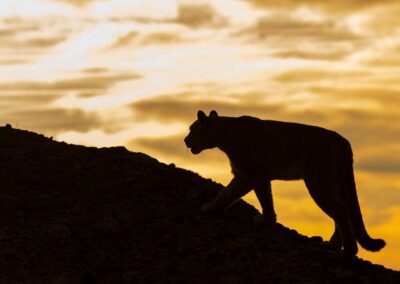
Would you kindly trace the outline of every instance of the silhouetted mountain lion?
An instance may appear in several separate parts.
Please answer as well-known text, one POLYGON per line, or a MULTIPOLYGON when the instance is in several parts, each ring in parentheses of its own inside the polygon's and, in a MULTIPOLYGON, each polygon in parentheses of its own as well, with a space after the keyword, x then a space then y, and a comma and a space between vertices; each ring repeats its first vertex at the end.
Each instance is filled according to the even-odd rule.
POLYGON ((230 161, 234 177, 227 187, 219 193, 215 199, 205 205, 200 209, 204 212, 225 208, 253 189, 262 207, 262 214, 255 217, 255 221, 260 222, 276 223, 276 216, 274 212, 270 180, 291 180, 304 179, 306 185, 311 196, 320 208, 335 221, 335 230, 327 245, 338 252, 343 248, 344 255, 353 256, 358 252, 357 241, 366 249, 372 251, 378 251, 385 246, 385 241, 381 239, 374 239, 369 236, 364 225, 357 196, 353 172, 353 161, 350 143, 344 138, 335 132, 318 127, 294 123, 258 119, 250 116, 232 117, 218 116, 217 111, 211 111, 208 117, 202 110, 197 113, 197 119, 190 127, 190 132, 184 141, 193 154, 197 154, 204 150, 217 147, 227 155, 230 161))

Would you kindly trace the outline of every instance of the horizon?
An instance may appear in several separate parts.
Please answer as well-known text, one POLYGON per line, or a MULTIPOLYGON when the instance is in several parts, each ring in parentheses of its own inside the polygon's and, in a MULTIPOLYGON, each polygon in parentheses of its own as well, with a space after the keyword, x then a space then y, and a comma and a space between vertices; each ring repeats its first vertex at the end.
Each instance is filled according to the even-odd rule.
MULTIPOLYGON (((333 2, 304 0, 297 1, 225 0, 173 1, 81 0, 7 0, 0 3, 0 62, 2 73, 0 80, 0 124, 37 132, 71 143, 100 147, 122 145, 135 152, 145 152, 161 161, 194 171, 225 185, 232 178, 228 159, 218 150, 207 151, 195 157, 186 149, 183 140, 199 109, 210 112, 213 108, 222 116, 252 115, 263 119, 280 120, 315 125, 336 131, 352 143, 357 191, 366 227, 372 237, 386 239, 387 246, 376 254, 360 249, 358 256, 400 271, 400 134, 399 117, 400 81, 398 77, 400 57, 400 19, 396 15, 400 8, 399 1, 337 1, 333 2)), ((299 182, 273 182, 273 192, 278 222, 307 235, 318 235, 329 238, 333 231, 332 221, 312 201, 303 183, 299 182)), ((244 199, 260 210, 253 193, 244 199)))

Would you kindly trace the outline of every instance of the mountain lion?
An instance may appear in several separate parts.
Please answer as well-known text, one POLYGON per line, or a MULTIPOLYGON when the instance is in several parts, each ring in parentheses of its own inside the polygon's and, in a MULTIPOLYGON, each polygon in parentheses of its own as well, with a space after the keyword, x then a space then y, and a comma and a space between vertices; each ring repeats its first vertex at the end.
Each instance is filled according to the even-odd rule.
POLYGON ((354 256, 358 253, 357 240, 364 249, 377 252, 385 246, 385 241, 381 239, 374 239, 369 236, 364 225, 357 196, 353 172, 353 161, 350 143, 344 138, 335 132, 315 126, 268 120, 262 120, 251 116, 231 117, 218 116, 217 111, 211 111, 208 117, 202 110, 197 113, 197 119, 190 127, 190 132, 184 141, 193 154, 197 154, 204 150, 217 147, 228 156, 234 177, 227 187, 220 192, 215 199, 201 207, 202 212, 207 212, 225 208, 253 189, 262 207, 262 214, 255 217, 256 221, 274 224, 276 220, 271 191, 271 180, 293 180, 304 179, 307 188, 311 196, 316 203, 335 223, 335 230, 327 245, 332 249, 340 252, 343 247, 343 253, 348 256, 354 256))

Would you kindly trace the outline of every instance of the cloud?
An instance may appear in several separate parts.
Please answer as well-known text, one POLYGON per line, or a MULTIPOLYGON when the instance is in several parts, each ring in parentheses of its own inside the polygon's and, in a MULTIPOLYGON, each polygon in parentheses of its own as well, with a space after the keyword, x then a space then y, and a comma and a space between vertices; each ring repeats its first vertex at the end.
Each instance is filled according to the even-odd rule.
POLYGON ((59 95, 49 94, 43 94, 37 95, 33 94, 27 95, 6 95, 2 94, 0 97, 0 107, 8 108, 23 107, 27 107, 42 106, 50 103, 54 101, 59 98, 59 95))
POLYGON ((120 37, 110 46, 110 49, 118 48, 123 47, 129 45, 138 37, 139 33, 136 31, 131 31, 120 37))
MULTIPOLYGON (((360 151, 363 149, 374 148, 378 149, 380 155, 385 155, 385 150, 389 145, 400 141, 400 126, 396 122, 400 120, 400 116, 398 113, 379 111, 353 110, 343 109, 336 112, 336 115, 332 115, 330 119, 336 126, 338 131, 350 140, 356 152, 360 151)), ((388 164, 382 168, 390 168, 392 164, 388 159, 388 164)))
POLYGON ((65 22, 62 26, 57 20, 51 19, 44 19, 13 17, 9 17, 1 20, 4 27, 0 30, 0 48, 13 50, 16 49, 43 49, 53 47, 67 39, 67 31, 65 28, 65 22))
MULTIPOLYGON (((360 62, 369 67, 390 68, 398 68, 400 65, 400 44, 398 44, 388 48, 384 48, 378 51, 380 52, 372 55, 368 58, 365 59, 360 62)), ((399 19, 399 23, 400 25, 400 21, 399 19)))
POLYGON ((394 153, 400 153, 400 135, 397 135, 399 139, 397 140, 390 140, 388 144, 383 147, 370 147, 362 151, 362 155, 357 162, 357 168, 364 171, 371 172, 390 174, 400 174, 400 157, 394 153))
POLYGON ((221 182, 226 182, 230 177, 230 172, 229 161, 225 154, 217 149, 215 149, 204 151, 199 155, 193 155, 184 143, 183 139, 188 134, 183 132, 174 135, 159 137, 142 137, 136 138, 127 143, 127 147, 136 151, 142 151, 166 163, 175 163, 178 167, 189 168, 197 172, 201 172, 207 176, 218 180, 221 182))
POLYGON ((253 24, 231 33, 231 37, 237 39, 241 39, 248 44, 265 44, 268 51, 273 57, 284 58, 298 58, 308 60, 342 60, 356 52, 360 51, 365 48, 369 39, 353 32, 349 26, 343 22, 328 19, 312 20, 288 14, 278 13, 273 14, 259 18, 253 24))
POLYGON ((157 33, 152 33, 147 35, 142 38, 141 43, 143 45, 151 45, 156 44, 160 45, 165 44, 169 44, 176 43, 184 41, 183 40, 179 34, 171 32, 155 32, 157 33))
POLYGON ((366 71, 356 70, 352 70, 348 71, 344 70, 333 70, 317 68, 298 68, 281 72, 273 77, 273 79, 281 83, 289 84, 319 83, 320 85, 322 81, 328 81, 337 84, 338 81, 348 81, 353 82, 355 81, 360 82, 360 80, 370 79, 370 72, 366 71))
POLYGON ((133 103, 130 106, 134 113, 137 120, 155 120, 166 123, 180 121, 190 122, 195 118, 198 110, 203 110, 208 112, 214 109, 221 113, 221 115, 226 115, 237 116, 245 114, 260 116, 269 116, 283 111, 284 105, 268 104, 270 105, 253 103, 244 101, 232 102, 225 100, 224 101, 215 99, 193 99, 190 94, 183 94, 166 95, 140 100, 133 103))
POLYGON ((323 86, 315 85, 308 88, 310 92, 324 96, 336 97, 337 98, 346 98, 350 97, 355 98, 369 98, 374 99, 377 101, 393 103, 397 100, 400 94, 400 89, 397 88, 373 86, 369 87, 346 87, 346 85, 342 86, 323 86))
POLYGON ((6 66, 13 65, 23 65, 29 63, 30 61, 26 59, 0 59, 0 65, 6 66))
POLYGON ((219 27, 223 26, 227 24, 227 19, 217 13, 213 7, 207 4, 183 4, 178 6, 178 13, 177 17, 172 21, 174 22, 194 29, 206 27, 219 27))
MULTIPOLYGON (((183 159, 190 160, 194 157, 187 148, 184 143, 184 138, 189 133, 180 133, 175 135, 160 137, 145 137, 137 138, 133 140, 128 144, 132 145, 136 145, 146 149, 154 153, 158 155, 156 156, 169 157, 175 159, 183 159)), ((213 151, 209 151, 204 153, 205 155, 215 163, 219 161, 217 159, 221 157, 213 151)))
POLYGON ((11 91, 59 91, 82 90, 88 91, 91 90, 95 90, 99 91, 106 90, 116 84, 123 81, 136 80, 142 77, 139 74, 129 73, 126 74, 112 75, 100 75, 83 77, 81 78, 65 79, 53 82, 22 81, 18 82, 6 83, 0 83, 0 92, 11 91))
POLYGON ((92 129, 102 128, 103 122, 96 114, 88 113, 78 109, 71 109, 55 108, 53 109, 30 110, 12 111, 7 111, 2 116, 0 124, 4 124, 9 123, 17 127, 30 130, 53 135, 67 131, 87 132, 92 129))
MULTIPOLYGON (((137 121, 156 121, 164 124, 176 122, 190 125, 196 118, 197 111, 201 109, 207 112, 216 109, 221 116, 233 116, 250 115, 266 119, 289 121, 317 125, 335 130, 350 140, 357 153, 363 154, 362 149, 377 147, 385 149, 386 145, 400 140, 400 125, 394 123, 400 120, 400 115, 392 112, 382 112, 377 110, 359 109, 355 107, 351 110, 339 107, 320 108, 310 107, 303 109, 290 109, 285 102, 272 104, 265 100, 242 96, 240 100, 232 96, 222 101, 214 98, 205 98, 183 93, 184 94, 167 95, 140 100, 131 104, 131 108, 137 121)), ((397 169, 397 161, 387 160, 386 165, 383 160, 373 167, 370 163, 363 162, 360 166, 376 171, 385 170, 392 171, 397 169)), ((378 155, 384 155, 383 149, 378 155)))
POLYGON ((306 8, 319 10, 328 13, 352 13, 381 5, 385 5, 389 6, 396 3, 396 0, 381 1, 371 0, 343 0, 331 1, 309 0, 295 0, 297 1, 289 0, 276 1, 270 0, 247 0, 245 1, 252 4, 256 7, 266 9, 268 10, 277 8, 280 9, 292 10, 297 8, 306 7, 306 8))
POLYGON ((305 43, 312 42, 334 43, 343 42, 350 42, 361 38, 355 34, 347 27, 339 24, 333 20, 313 21, 295 17, 284 14, 274 14, 271 16, 266 16, 258 19, 255 24, 242 30, 236 34, 239 36, 249 36, 259 41, 279 40, 300 40, 305 43))
POLYGON ((400 172, 400 158, 394 155, 391 155, 387 156, 386 153, 388 151, 382 151, 382 153, 373 157, 366 159, 362 159, 357 163, 358 167, 358 169, 373 172, 382 172, 386 173, 399 174, 400 172))
POLYGON ((49 48, 55 46, 60 43, 66 40, 66 37, 62 36, 60 37, 56 36, 58 37, 38 37, 26 39, 12 39, 4 40, 0 41, 0 48, 7 49, 40 49, 49 48))
POLYGON ((85 73, 93 74, 106 73, 110 71, 110 69, 106 67, 91 67, 89 68, 83 69, 82 72, 85 73))
POLYGON ((31 34, 29 33, 40 31, 43 24, 40 20, 32 18, 27 18, 16 16, 11 16, 1 19, 1 21, 3 26, 0 30, 0 38, 6 38, 15 36, 19 34, 31 34))
POLYGON ((307 60, 323 60, 334 61, 341 60, 347 57, 351 52, 349 48, 342 48, 336 49, 328 50, 330 49, 320 51, 316 50, 311 51, 303 50, 295 48, 291 50, 292 49, 286 49, 278 51, 272 53, 273 57, 282 58, 297 58, 307 60))
POLYGON ((100 1, 98 0, 54 0, 57 2, 64 2, 71 5, 79 7, 83 7, 90 3, 97 1, 100 1))
POLYGON ((162 45, 182 42, 184 39, 176 32, 156 32, 145 34, 141 34, 137 31, 131 31, 118 38, 109 48, 113 49, 130 46, 135 45, 139 46, 156 45, 162 45))

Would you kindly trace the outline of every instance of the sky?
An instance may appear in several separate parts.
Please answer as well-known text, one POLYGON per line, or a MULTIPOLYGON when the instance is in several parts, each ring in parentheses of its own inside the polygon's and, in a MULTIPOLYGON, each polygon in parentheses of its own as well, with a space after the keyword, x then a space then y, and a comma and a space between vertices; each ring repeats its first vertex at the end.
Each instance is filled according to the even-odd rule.
MULTIPOLYGON (((388 245, 380 252, 374 254, 361 249, 358 256, 400 271, 400 57, 400 1, 354 0, 321 1, 317 0, 195 0, 187 1, 165 0, 1 0, 0 5, 0 125, 10 124, 14 127, 38 132, 66 142, 100 147, 122 145, 133 151, 146 153, 165 163, 173 163, 224 184, 232 178, 227 158, 217 150, 208 150, 194 157, 185 147, 183 140, 199 109, 209 112, 214 109, 222 116, 252 115, 265 119, 289 121, 316 125, 337 131, 349 140, 353 147, 357 188, 366 227, 372 236, 385 239, 388 245)), ((333 222, 311 201, 303 182, 273 182, 273 194, 279 222, 308 235, 320 235, 327 239, 333 233, 333 222)), ((244 198, 259 209, 258 203, 252 193, 244 198)))

